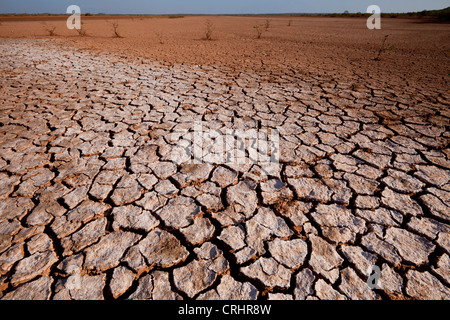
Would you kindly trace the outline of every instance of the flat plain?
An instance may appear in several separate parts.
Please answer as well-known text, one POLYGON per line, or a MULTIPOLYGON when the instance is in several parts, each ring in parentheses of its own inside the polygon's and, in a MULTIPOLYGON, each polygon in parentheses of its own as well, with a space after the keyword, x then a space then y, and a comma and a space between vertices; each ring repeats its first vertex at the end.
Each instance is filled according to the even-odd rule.
POLYGON ((0 299, 72 299, 76 300, 125 299, 223 299, 227 300, 284 299, 450 299, 450 112, 449 108, 450 26, 421 19, 382 19, 382 30, 368 30, 364 18, 261 16, 124 16, 82 17, 84 36, 66 28, 66 20, 60 17, 0 17, 0 299), (257 163, 237 164, 206 163, 194 164, 174 164, 169 154, 177 146, 171 138, 177 131, 192 131, 195 121, 202 121, 205 128, 217 131, 278 129, 279 135, 280 169, 267 177, 257 163), (371 270, 376 264, 381 269, 375 289, 371 289, 371 270), (209 27, 212 40, 204 40, 209 27))

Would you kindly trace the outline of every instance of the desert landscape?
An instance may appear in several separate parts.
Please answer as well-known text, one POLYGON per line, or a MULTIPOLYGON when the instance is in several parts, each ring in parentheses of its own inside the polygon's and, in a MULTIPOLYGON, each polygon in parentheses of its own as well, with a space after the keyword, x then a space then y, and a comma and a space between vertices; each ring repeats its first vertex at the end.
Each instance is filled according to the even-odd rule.
MULTIPOLYGON (((345 17, 269 15, 263 16, 106 16, 82 16, 82 29, 67 30, 65 16, 0 16, 0 300, 360 300, 450 300, 450 76, 450 24, 415 18, 382 18, 382 30, 368 30, 365 17, 345 17), (268 174, 246 149, 243 163, 197 161, 182 163, 173 162, 173 151, 189 142, 185 134, 195 134, 195 122, 218 136, 230 130, 280 133, 272 155, 277 153, 277 170, 268 174)), ((213 154, 219 140, 210 139, 200 145, 204 154, 213 154)))

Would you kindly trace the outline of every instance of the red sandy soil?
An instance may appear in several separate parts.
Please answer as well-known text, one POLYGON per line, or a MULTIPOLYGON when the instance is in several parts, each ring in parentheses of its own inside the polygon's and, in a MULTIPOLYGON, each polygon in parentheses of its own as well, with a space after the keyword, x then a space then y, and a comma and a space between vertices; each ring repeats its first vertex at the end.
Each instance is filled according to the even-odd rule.
POLYGON ((289 73, 302 73, 314 75, 325 75, 334 80, 350 82, 357 86, 363 83, 371 82, 398 91, 413 87, 420 90, 447 92, 450 66, 450 24, 429 23, 420 19, 382 18, 382 30, 367 30, 365 18, 353 18, 264 16, 187 16, 180 18, 149 16, 96 16, 81 18, 88 36, 82 37, 74 30, 67 30, 65 17, 0 17, 0 37, 25 38, 48 38, 65 45, 96 51, 121 52, 124 57, 141 57, 169 63, 210 64, 229 67, 236 72, 252 70, 269 72, 271 77, 289 73), (204 40, 207 19, 213 24, 212 42, 204 40), (113 38, 112 22, 118 22, 118 31, 122 38, 113 38), (384 50, 379 61, 375 61, 386 35, 388 35, 384 50), (49 36, 46 27, 55 26, 56 36, 49 36), (256 24, 264 30, 261 38, 257 40, 256 24), (270 21, 269 29, 265 30, 266 19, 270 21))

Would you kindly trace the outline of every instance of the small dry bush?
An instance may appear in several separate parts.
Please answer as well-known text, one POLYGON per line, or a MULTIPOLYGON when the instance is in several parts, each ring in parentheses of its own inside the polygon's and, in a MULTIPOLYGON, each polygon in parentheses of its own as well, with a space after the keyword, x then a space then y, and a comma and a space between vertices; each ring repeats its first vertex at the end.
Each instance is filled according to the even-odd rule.
POLYGON ((55 29, 56 31, 56 26, 52 25, 47 25, 45 22, 43 25, 45 29, 49 36, 55 36, 56 34, 55 29))
POLYGON ((114 21, 116 22, 112 22, 111 25, 113 29, 113 37, 116 38, 123 38, 120 34, 118 30, 119 25, 118 22, 114 21))
POLYGON ((214 26, 212 22, 209 20, 208 19, 205 23, 205 37, 204 39, 208 41, 212 40, 212 34, 214 30, 214 26))
POLYGON ((387 38, 388 40, 389 35, 385 35, 385 37, 384 37, 381 45, 378 51, 377 57, 373 59, 376 61, 380 61, 381 59, 382 54, 387 51, 392 52, 395 50, 395 46, 391 45, 390 46, 386 46, 387 38))
POLYGON ((86 30, 82 22, 81 25, 80 29, 74 29, 77 31, 78 35, 84 37, 88 35, 86 30))
POLYGON ((262 26, 258 24, 253 27, 255 29, 256 33, 257 39, 260 39, 262 35, 264 30, 263 31, 263 26, 262 26))

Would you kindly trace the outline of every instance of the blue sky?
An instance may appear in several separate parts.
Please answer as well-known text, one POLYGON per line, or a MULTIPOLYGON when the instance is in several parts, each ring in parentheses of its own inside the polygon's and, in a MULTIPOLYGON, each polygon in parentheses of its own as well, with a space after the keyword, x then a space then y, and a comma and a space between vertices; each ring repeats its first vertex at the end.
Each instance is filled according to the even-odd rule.
POLYGON ((88 12, 93 13, 150 14, 174 14, 178 13, 193 14, 218 14, 271 13, 341 13, 347 10, 351 12, 365 12, 368 6, 374 4, 379 5, 383 12, 403 12, 440 9, 450 6, 450 0, 342 0, 338 1, 334 0, 230 0, 223 1, 205 0, 67 0, 0 0, 0 13, 65 13, 67 6, 74 4, 80 6, 82 13, 88 12))

